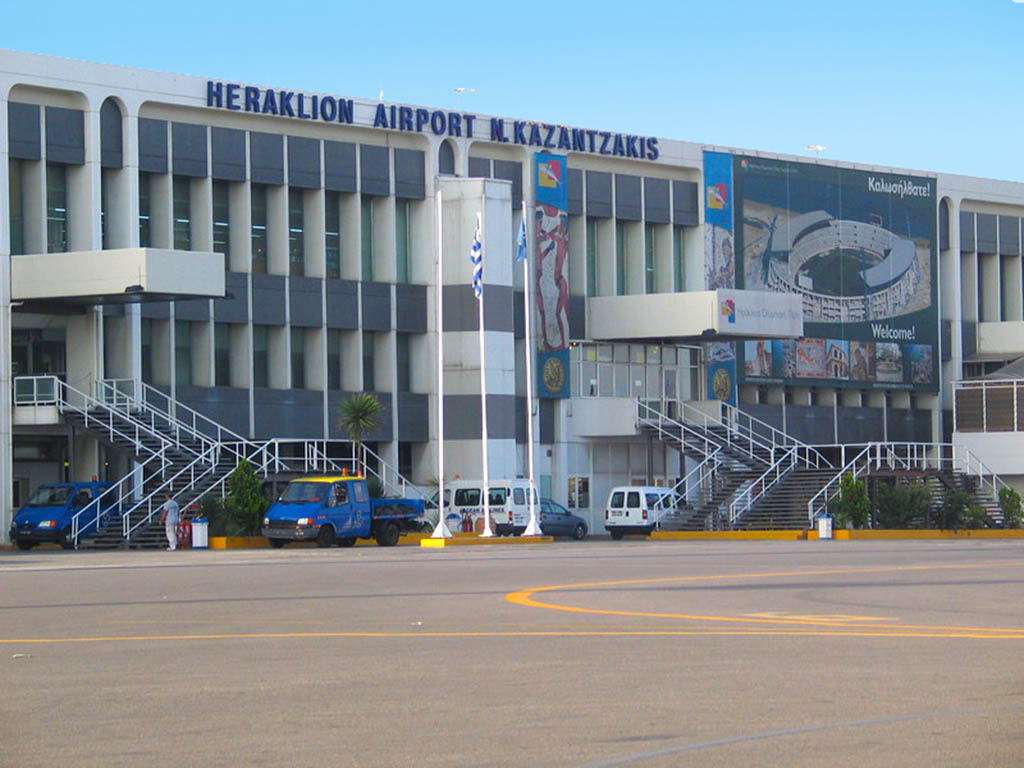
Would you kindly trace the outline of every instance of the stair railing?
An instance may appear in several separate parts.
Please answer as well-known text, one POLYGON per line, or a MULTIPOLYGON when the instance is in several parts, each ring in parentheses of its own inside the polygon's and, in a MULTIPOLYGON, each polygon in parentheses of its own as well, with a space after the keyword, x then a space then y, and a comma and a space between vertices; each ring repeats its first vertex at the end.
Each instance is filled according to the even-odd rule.
POLYGON ((686 448, 697 451, 704 459, 716 452, 721 447, 705 433, 700 432, 682 421, 671 418, 657 408, 638 398, 635 402, 637 406, 637 427, 647 426, 656 430, 661 440, 670 444, 678 443, 681 449, 686 448))
POLYGON ((728 522, 730 529, 734 527, 736 522, 751 509, 755 502, 766 494, 798 466, 800 453, 798 446, 794 445, 786 450, 763 474, 744 487, 742 491, 735 495, 728 508, 728 522))
POLYGON ((875 443, 867 443, 864 448, 851 459, 813 496, 808 500, 808 527, 813 529, 817 515, 823 511, 827 510, 829 502, 840 493, 842 478, 850 473, 856 479, 869 470, 871 464, 870 459, 872 451, 881 444, 875 443))
POLYGON ((725 416, 723 420, 727 425, 731 425, 742 434, 757 435, 774 451, 795 447, 800 449, 799 459, 801 464, 809 468, 827 468, 833 466, 831 462, 815 448, 764 421, 759 419, 727 402, 722 401, 721 406, 725 416))
POLYGON ((778 447, 756 434, 749 431, 745 432, 740 429, 731 421, 715 417, 685 401, 678 401, 679 408, 682 422, 698 426, 709 434, 716 434, 715 429, 720 430, 725 434, 720 438, 728 446, 763 465, 771 465, 774 461, 774 452, 778 447))
POLYGON ((707 490, 712 483, 714 476, 723 463, 719 453, 723 450, 719 447, 696 465, 670 489, 674 499, 682 499, 684 503, 688 503, 686 497, 689 490, 693 488, 698 488, 698 496, 702 505, 705 500, 705 496, 710 497, 707 490))
POLYGON ((73 546, 77 549, 84 530, 92 526, 92 531, 97 531, 103 519, 110 515, 120 514, 120 510, 127 504, 132 504, 138 488, 138 470, 144 469, 153 462, 159 472, 165 471, 170 463, 164 456, 157 454, 149 457, 126 475, 100 494, 72 516, 70 536, 73 546))

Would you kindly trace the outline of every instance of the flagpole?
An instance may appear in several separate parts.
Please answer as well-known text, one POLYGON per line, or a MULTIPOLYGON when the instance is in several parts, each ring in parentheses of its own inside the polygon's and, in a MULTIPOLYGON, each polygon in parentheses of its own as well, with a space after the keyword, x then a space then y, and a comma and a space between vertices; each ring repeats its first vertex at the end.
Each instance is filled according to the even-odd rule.
POLYGON ((482 274, 477 275, 476 270, 482 267, 484 233, 481 211, 476 214, 476 232, 479 238, 474 244, 475 254, 474 288, 477 292, 478 310, 481 405, 482 469, 482 485, 484 516, 484 527, 480 537, 493 537, 490 521, 488 457, 487 405, 486 394, 486 370, 483 289, 482 274))
POLYGON ((442 228, 443 216, 443 204, 442 193, 440 186, 436 192, 437 244, 436 284, 436 327, 437 385, 436 390, 437 404, 436 408, 437 420, 437 451, 438 495, 437 499, 438 521, 431 538, 448 538, 452 535, 445 522, 444 484, 444 440, 443 331, 443 236, 442 228))
POLYGON ((534 471, 534 395, 533 350, 531 323, 532 310, 531 297, 531 281, 529 237, 529 227, 527 223, 527 205, 524 199, 522 205, 522 234, 525 257, 522 261, 524 276, 524 306, 526 363, 525 367, 527 390, 527 456, 529 487, 529 522, 523 536, 539 536, 543 532, 538 524, 536 505, 536 489, 534 471))

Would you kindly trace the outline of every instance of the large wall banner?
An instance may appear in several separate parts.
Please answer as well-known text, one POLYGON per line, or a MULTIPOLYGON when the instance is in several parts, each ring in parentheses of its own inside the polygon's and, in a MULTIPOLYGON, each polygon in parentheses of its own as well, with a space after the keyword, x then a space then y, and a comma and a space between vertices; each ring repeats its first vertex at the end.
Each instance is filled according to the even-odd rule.
MULTIPOLYGON (((733 162, 731 154, 705 151, 705 289, 712 290, 737 288, 736 279, 733 189, 733 162)), ((737 405, 737 366, 735 344, 730 342, 713 342, 705 345, 704 353, 707 364, 707 396, 737 405)), ((735 312, 734 302, 723 304, 722 312, 735 312)))
MULTIPOLYGON (((936 179, 743 156, 732 156, 732 206, 735 288, 792 293, 802 297, 805 337, 792 340, 748 340, 738 350, 739 382, 937 391, 939 379, 937 292, 936 179)), ((707 251, 709 269, 717 274, 724 248, 707 251)))
POLYGON ((534 175, 536 202, 534 235, 535 253, 533 272, 535 284, 535 298, 539 319, 539 347, 537 359, 538 396, 548 398, 569 398, 569 341, 568 232, 568 207, 567 160, 565 156, 539 153, 535 155, 534 175))

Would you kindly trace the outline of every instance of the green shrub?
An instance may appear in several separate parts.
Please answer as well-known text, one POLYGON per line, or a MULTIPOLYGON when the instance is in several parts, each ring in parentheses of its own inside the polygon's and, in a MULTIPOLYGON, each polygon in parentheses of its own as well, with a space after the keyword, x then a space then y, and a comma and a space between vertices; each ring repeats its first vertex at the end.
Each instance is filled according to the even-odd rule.
POLYGON ((864 481, 854 479, 853 475, 848 473, 841 479, 839 495, 830 501, 828 507, 829 513, 834 519, 835 528, 862 528, 866 526, 870 510, 870 503, 867 495, 864 481))
POLYGON ((375 476, 367 476, 367 484, 369 495, 373 498, 384 498, 385 489, 384 484, 381 479, 375 476))
POLYGON ((263 512, 267 509, 268 503, 262 492, 262 483, 249 462, 243 459, 229 476, 226 482, 228 492, 224 502, 227 514, 225 536, 243 536, 260 535, 263 512))
POLYGON ((943 530, 955 530, 984 527, 986 520, 986 514, 983 509, 975 504, 971 495, 965 491, 959 490, 953 490, 948 493, 944 503, 938 511, 935 521, 937 527, 943 530))
POLYGON ((227 513, 223 499, 214 493, 207 493, 200 501, 200 510, 202 515, 208 519, 209 523, 209 536, 226 536, 228 518, 227 513))
POLYGON ((1015 489, 1004 487, 999 490, 999 505, 1004 517, 1004 527, 1009 528, 1020 528, 1022 524, 1022 513, 1021 496, 1015 489))
POLYGON ((927 520, 931 503, 931 494, 923 484, 917 482, 905 485, 879 481, 875 488, 875 521, 878 527, 890 529, 905 529, 923 526, 927 520))

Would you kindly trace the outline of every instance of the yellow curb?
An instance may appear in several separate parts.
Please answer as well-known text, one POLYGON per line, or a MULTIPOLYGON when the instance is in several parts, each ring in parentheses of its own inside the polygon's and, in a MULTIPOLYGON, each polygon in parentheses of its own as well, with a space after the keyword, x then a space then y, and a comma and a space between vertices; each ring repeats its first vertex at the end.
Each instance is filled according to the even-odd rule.
POLYGON ((788 541, 803 540, 807 539, 807 531, 801 530, 773 530, 769 531, 656 531, 646 538, 653 540, 784 540, 788 541))
POLYGON ((981 529, 947 530, 925 529, 919 530, 873 529, 856 529, 852 530, 835 531, 834 533, 844 533, 851 539, 877 540, 882 539, 965 539, 969 538, 986 539, 1024 538, 1024 529, 981 529))
POLYGON ((486 538, 472 535, 457 535, 451 538, 439 538, 425 537, 420 540, 420 546, 426 548, 442 548, 454 546, 493 545, 531 544, 546 543, 552 543, 555 538, 547 536, 535 536, 529 537, 521 536, 499 537, 490 537, 486 538))
MULTIPOLYGON (((248 537, 209 537, 209 549, 223 550, 228 549, 263 548, 269 548, 269 541, 261 536, 252 536, 248 537)), ((413 544, 428 535, 420 532, 405 533, 400 537, 398 545, 413 544)), ((304 547, 308 548, 317 546, 315 541, 289 541, 287 545, 290 548, 304 547)), ((378 546, 376 541, 372 539, 357 539, 356 546, 378 546)))

